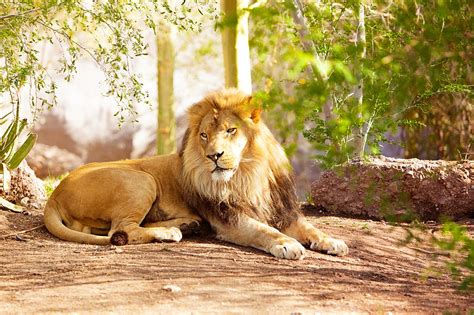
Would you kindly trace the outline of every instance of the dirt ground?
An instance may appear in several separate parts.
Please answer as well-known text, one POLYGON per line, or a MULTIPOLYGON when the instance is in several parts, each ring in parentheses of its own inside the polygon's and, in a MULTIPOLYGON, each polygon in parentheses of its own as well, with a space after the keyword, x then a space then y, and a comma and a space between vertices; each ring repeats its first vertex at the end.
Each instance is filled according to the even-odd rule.
MULTIPOLYGON (((120 247, 83 245, 61 241, 50 235, 44 227, 26 233, 14 234, 42 225, 42 213, 33 213, 27 215, 0 211, 0 314, 75 312, 80 313, 112 312, 117 313, 260 313, 283 314, 347 313, 439 313, 448 311, 471 315, 474 310, 474 293, 460 293, 448 276, 436 274, 443 262, 433 262, 431 249, 399 246, 406 234, 402 227, 395 228, 380 222, 332 217, 321 217, 309 214, 310 221, 325 231, 348 242, 350 249, 350 256, 340 258, 309 251, 306 258, 300 261, 279 260, 259 251, 232 245, 206 237, 194 237, 178 243, 158 243, 120 247), (166 285, 176 286, 180 289, 166 290, 166 285)), ((472 220, 466 223, 472 231, 474 224, 472 220)))

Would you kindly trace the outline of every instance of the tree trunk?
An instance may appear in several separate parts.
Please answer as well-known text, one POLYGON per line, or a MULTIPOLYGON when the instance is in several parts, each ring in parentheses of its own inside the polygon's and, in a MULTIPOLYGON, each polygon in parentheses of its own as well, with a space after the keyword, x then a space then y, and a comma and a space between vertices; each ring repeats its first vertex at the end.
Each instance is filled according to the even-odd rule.
MULTIPOLYGON (((316 47, 314 43, 309 37, 309 31, 306 25, 302 3, 298 0, 293 0, 293 4, 292 17, 297 29, 302 47, 305 52, 310 53, 314 56, 317 64, 322 64, 323 60, 317 51, 316 47)), ((333 100, 330 92, 323 106, 322 111, 322 116, 324 121, 327 122, 334 118, 333 109, 333 100)), ((322 73, 312 64, 307 66, 307 68, 310 73, 318 79, 316 80, 325 82, 328 78, 326 73, 322 73)))
POLYGON ((250 57, 248 41, 248 19, 249 13, 243 9, 248 8, 249 0, 221 0, 221 10, 224 16, 224 25, 221 31, 225 71, 225 83, 226 87, 235 87, 249 94, 252 92, 251 73, 250 57))
POLYGON ((174 113, 174 98, 173 94, 174 80, 174 52, 171 34, 171 28, 163 22, 160 23, 159 32, 157 38, 158 62, 158 118, 157 141, 157 154, 167 154, 176 150, 175 129, 176 123, 174 113))
POLYGON ((367 127, 364 133, 364 126, 362 122, 363 91, 363 85, 362 70, 363 62, 366 57, 366 44, 365 21, 365 13, 363 0, 359 2, 357 25, 356 40, 356 45, 360 53, 359 58, 355 58, 355 68, 357 72, 356 75, 357 82, 353 90, 354 108, 356 115, 358 125, 354 127, 352 132, 354 141, 354 157, 360 158, 363 156, 367 138, 368 129, 367 127))
POLYGON ((320 178, 313 183, 311 196, 315 205, 322 207, 330 213, 337 215, 345 215, 353 217, 410 221, 415 219, 434 220, 450 217, 454 219, 458 219, 463 217, 474 216, 474 161, 467 160, 458 162, 419 160, 415 159, 397 159, 381 157, 373 158, 366 162, 357 161, 348 163, 342 166, 322 174, 320 178))

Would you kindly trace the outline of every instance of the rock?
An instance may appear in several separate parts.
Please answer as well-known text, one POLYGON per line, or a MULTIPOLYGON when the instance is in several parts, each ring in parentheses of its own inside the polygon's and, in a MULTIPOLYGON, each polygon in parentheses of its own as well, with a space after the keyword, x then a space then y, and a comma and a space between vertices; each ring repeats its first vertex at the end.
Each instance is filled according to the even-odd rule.
POLYGON ((455 219, 474 216, 474 161, 432 161, 413 159, 398 159, 382 157, 372 158, 367 161, 353 161, 329 171, 324 172, 321 177, 312 184, 311 195, 316 206, 322 207, 331 214, 365 218, 384 219, 395 219, 405 221, 410 221, 414 219, 431 220, 438 220, 444 217, 455 219))
POLYGON ((24 206, 28 209, 42 209, 47 199, 43 181, 37 177, 33 171, 28 165, 26 161, 22 161, 18 168, 11 171, 11 186, 9 191, 5 192, 3 189, 3 183, 0 176, 0 196, 15 204, 24 206))
POLYGON ((83 164, 82 158, 66 150, 53 146, 37 143, 27 157, 27 161, 38 177, 45 178, 48 176, 56 176, 61 175, 74 169, 83 164))
POLYGON ((171 284, 163 286, 163 290, 174 293, 180 292, 182 289, 178 286, 171 284))

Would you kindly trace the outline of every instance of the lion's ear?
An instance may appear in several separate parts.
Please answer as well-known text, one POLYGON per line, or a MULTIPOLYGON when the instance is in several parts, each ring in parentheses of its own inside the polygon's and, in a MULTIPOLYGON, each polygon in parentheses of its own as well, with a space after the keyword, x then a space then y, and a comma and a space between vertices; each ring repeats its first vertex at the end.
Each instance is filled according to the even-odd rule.
POLYGON ((251 118, 254 123, 258 123, 260 121, 261 111, 263 111, 259 108, 252 110, 250 118, 251 118))

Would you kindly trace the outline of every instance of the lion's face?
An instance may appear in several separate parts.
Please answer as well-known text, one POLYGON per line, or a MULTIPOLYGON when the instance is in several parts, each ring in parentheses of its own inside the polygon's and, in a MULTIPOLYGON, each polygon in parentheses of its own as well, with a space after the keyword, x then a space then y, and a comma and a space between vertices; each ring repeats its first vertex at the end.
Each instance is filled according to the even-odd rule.
MULTIPOLYGON (((241 211, 256 211, 253 215, 263 221, 273 221, 275 207, 292 208, 296 203, 296 196, 291 175, 291 166, 283 150, 261 118, 261 110, 258 105, 250 96, 235 89, 225 89, 208 95, 188 109, 188 126, 180 152, 183 168, 180 181, 186 201, 201 212, 213 211, 213 207, 230 206, 242 206, 241 211)), ((230 214, 224 211, 216 208, 220 215, 230 214)))
MULTIPOLYGON (((283 149, 278 143, 261 119, 261 110, 250 96, 235 89, 226 89, 208 95, 200 101, 192 105, 188 110, 188 118, 189 126, 184 138, 180 154, 183 162, 182 182, 184 186, 184 190, 216 203, 251 204, 259 207, 264 216, 270 215, 272 204, 272 193, 276 190, 270 188, 278 186, 277 180, 284 181, 289 178, 291 167, 283 149)), ((291 192, 291 184, 287 189, 291 192)))
POLYGON ((197 136, 198 136, 201 149, 201 153, 205 161, 203 166, 210 172, 213 181, 229 181, 236 172, 243 157, 248 141, 248 135, 249 130, 243 121, 229 110, 212 111, 205 115, 201 122, 197 136))

